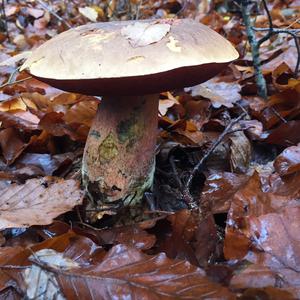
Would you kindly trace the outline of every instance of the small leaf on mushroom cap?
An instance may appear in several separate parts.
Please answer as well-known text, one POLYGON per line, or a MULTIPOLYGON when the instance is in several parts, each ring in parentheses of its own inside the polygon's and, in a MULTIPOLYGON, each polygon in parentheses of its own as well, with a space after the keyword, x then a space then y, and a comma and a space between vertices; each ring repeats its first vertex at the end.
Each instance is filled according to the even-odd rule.
POLYGON ((170 30, 171 26, 168 24, 162 24, 156 23, 150 24, 138 22, 129 25, 121 29, 121 34, 129 40, 131 45, 134 47, 139 47, 144 46, 160 41, 170 30))

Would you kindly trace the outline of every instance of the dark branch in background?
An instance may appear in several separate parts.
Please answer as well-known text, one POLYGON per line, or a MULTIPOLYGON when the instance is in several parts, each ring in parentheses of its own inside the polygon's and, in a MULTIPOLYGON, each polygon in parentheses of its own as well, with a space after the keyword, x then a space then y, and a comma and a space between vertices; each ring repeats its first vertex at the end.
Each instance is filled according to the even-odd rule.
POLYGON ((279 29, 273 27, 272 19, 271 15, 267 6, 266 0, 262 0, 262 3, 266 12, 268 18, 269 28, 262 28, 260 29, 252 27, 251 22, 251 15, 250 0, 241 0, 240 4, 242 15, 246 28, 246 30, 252 53, 253 60, 253 64, 255 75, 258 92, 259 96, 267 100, 267 87, 266 82, 262 74, 261 66, 261 62, 259 54, 259 50, 262 43, 269 39, 274 35, 284 33, 292 36, 294 40, 298 55, 297 61, 294 73, 295 77, 297 77, 299 71, 300 59, 300 53, 299 36, 297 36, 298 30, 294 29, 279 29), (267 34, 263 37, 257 41, 255 33, 257 31, 267 31, 267 34))
POLYGON ((191 209, 197 208, 199 206, 198 205, 193 198, 190 192, 192 182, 196 174, 200 172, 203 168, 206 161, 209 157, 223 140, 225 136, 233 132, 232 130, 234 126, 235 125, 242 119, 247 115, 247 112, 243 112, 240 116, 235 119, 232 120, 225 129, 202 158, 195 166, 190 174, 188 179, 184 186, 183 193, 183 198, 186 203, 189 207, 191 209))
POLYGON ((69 29, 73 27, 65 20, 56 13, 53 9, 53 8, 48 6, 44 1, 40 0, 36 0, 36 2, 37 2, 46 10, 52 15, 65 25, 69 29))
POLYGON ((261 62, 259 54, 260 43, 257 41, 255 33, 252 26, 251 21, 250 5, 249 0, 241 0, 241 11, 244 22, 246 27, 246 31, 250 45, 253 59, 253 64, 256 82, 259 96, 265 99, 267 99, 267 87, 266 82, 263 76, 261 68, 261 62))
MULTIPOLYGON (((270 31, 266 28, 256 29, 258 28, 253 28, 253 30, 258 31, 269 31, 267 35, 263 38, 267 37, 266 39, 270 38, 272 35, 279 34, 287 34, 292 36, 294 40, 296 49, 297 51, 297 60, 294 72, 294 76, 297 77, 298 75, 300 63, 300 51, 299 38, 300 38, 297 34, 297 32, 300 32, 300 31, 295 30, 291 29, 284 29, 272 28, 272 30, 270 31)), ((261 41, 260 45, 262 43, 261 41)))
POLYGON ((0 16, 3 23, 4 29, 7 37, 10 41, 10 38, 8 30, 8 26, 7 19, 5 11, 5 0, 1 0, 0 12, 0 16))

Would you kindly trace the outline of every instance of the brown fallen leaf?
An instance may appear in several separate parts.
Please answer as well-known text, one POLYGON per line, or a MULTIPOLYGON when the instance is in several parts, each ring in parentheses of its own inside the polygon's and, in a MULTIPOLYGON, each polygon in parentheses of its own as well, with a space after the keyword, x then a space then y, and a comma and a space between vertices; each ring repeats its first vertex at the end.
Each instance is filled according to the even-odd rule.
POLYGON ((238 173, 246 174, 249 168, 252 155, 252 151, 250 142, 246 136, 243 131, 239 131, 232 133, 229 138, 230 142, 230 163, 232 171, 238 173))
POLYGON ((277 56, 276 58, 272 60, 268 63, 263 65, 262 68, 264 72, 272 71, 278 67, 278 66, 284 62, 284 63, 288 65, 291 70, 294 70, 297 62, 296 56, 297 58, 297 51, 296 47, 291 46, 288 50, 284 51, 281 55, 277 56))
POLYGON ((26 148, 28 144, 22 141, 22 140, 18 132, 18 131, 11 127, 7 128, 0 131, 0 144, 2 152, 2 154, 6 161, 6 164, 9 165, 13 163, 22 153, 26 148))
POLYGON ((295 120, 284 123, 283 123, 279 126, 273 130, 270 131, 262 134, 262 141, 272 144, 286 146, 291 146, 299 143, 300 141, 300 136, 298 133, 300 122, 299 120, 295 120))
POLYGON ((258 299, 265 299, 280 300, 284 299, 285 300, 295 300, 296 298, 295 299, 296 294, 294 294, 288 290, 287 289, 275 288, 276 287, 268 286, 270 287, 258 288, 249 288, 243 292, 243 294, 239 299, 239 300, 258 299))
POLYGON ((68 233, 63 234, 58 237, 50 238, 42 242, 26 248, 20 247, 0 247, 0 292, 10 287, 14 287, 18 286, 18 291, 24 292, 26 289, 24 281, 24 277, 22 273, 24 269, 23 266, 28 266, 31 264, 28 258, 33 253, 42 249, 53 249, 59 252, 64 252, 67 257, 73 258, 82 263, 87 260, 89 256, 94 256, 94 252, 100 253, 101 248, 91 241, 90 239, 76 235, 73 231, 66 232, 68 233), (6 265, 14 267, 7 268, 6 265))
POLYGON ((65 122, 69 124, 74 123, 83 124, 91 128, 92 122, 96 114, 97 109, 99 102, 98 100, 91 100, 89 101, 81 101, 73 105, 72 106, 72 107, 68 109, 64 117, 63 118, 65 122))
POLYGON ((30 179, 23 185, 13 184, 0 191, 0 229, 19 227, 28 227, 32 225, 43 225, 50 224, 53 220, 57 216, 72 209, 73 207, 82 203, 83 193, 80 189, 77 181, 72 179, 68 180, 65 180, 53 177, 45 177, 38 179, 30 179))
MULTIPOLYGON (((26 294, 28 299, 32 299, 41 298, 39 297, 42 293, 44 299, 65 299, 62 293, 59 285, 53 273, 43 269, 41 266, 34 264, 24 271, 24 279, 26 286, 26 294)), ((57 252, 52 249, 43 249, 36 252, 28 258, 33 261, 37 259, 40 263, 48 265, 59 270, 67 270, 73 268, 79 267, 79 264, 69 258, 64 257, 63 253, 57 252)))
POLYGON ((15 164, 17 168, 17 170, 21 167, 37 167, 41 172, 44 176, 53 176, 56 171, 62 167, 66 167, 71 164, 75 157, 74 153, 69 152, 60 154, 52 155, 48 154, 30 153, 26 153, 21 157, 17 160, 15 164))
POLYGON ((24 293, 28 287, 24 281, 23 266, 27 266, 26 276, 31 270, 27 268, 33 264, 39 267, 38 273, 45 272, 53 276, 58 283, 61 291, 67 299, 103 299, 122 298, 125 294, 130 298, 145 299, 235 299, 234 295, 224 286, 210 281, 203 270, 191 265, 186 261, 168 259, 163 253, 153 256, 146 255, 134 248, 123 245, 116 245, 106 254, 104 250, 88 238, 70 231, 60 236, 51 238, 29 248, 15 247, 8 247, 0 248, 0 292, 6 288, 18 286, 24 293), (44 264, 41 256, 37 261, 38 251, 43 249, 48 253, 50 260, 48 264, 44 264), (57 260, 52 264, 51 258, 59 257, 61 261, 68 261, 69 269, 57 267, 57 260), (72 265, 81 267, 71 267, 72 265), (54 249, 49 251, 45 249, 54 249))
POLYGON ((300 170, 300 144, 296 145, 298 146, 292 146, 286 149, 278 156, 274 162, 274 166, 275 170, 279 173, 279 175, 283 176, 291 174, 300 170))
POLYGON ((226 172, 215 172, 210 175, 206 179, 204 187, 202 191, 200 199, 201 207, 206 210, 212 211, 213 214, 220 213, 227 213, 230 207, 232 198, 236 191, 240 189, 248 180, 248 176, 245 175, 226 172))
POLYGON ((242 120, 240 121, 240 125, 244 130, 247 136, 252 140, 259 140, 263 131, 263 124, 257 120, 253 119, 254 120, 242 120))
MULTIPOLYGON (((249 246, 253 242, 250 231, 252 222, 254 222, 255 218, 261 218, 270 214, 275 213, 281 214, 283 212, 283 208, 292 207, 297 207, 300 191, 298 182, 300 177, 300 173, 296 173, 289 180, 283 181, 278 175, 268 176, 265 177, 255 172, 245 185, 240 190, 236 192, 232 200, 227 221, 224 253, 227 259, 234 259, 244 257, 249 250, 249 246)), ((257 233, 258 236, 266 234, 266 231, 260 231, 258 228, 257 233)), ((253 239, 258 239, 254 235, 253 239)), ((267 224, 263 226, 266 228, 267 224)))
POLYGON ((80 133, 64 122, 63 118, 64 114, 62 113, 51 112, 47 114, 40 120, 39 126, 46 131, 54 136, 62 136, 67 135, 73 140, 85 140, 86 136, 81 136, 80 133))
POLYGON ((215 78, 210 80, 203 83, 195 86, 191 88, 191 92, 193 97, 197 96, 201 96, 210 100, 215 108, 219 108, 222 105, 229 107, 233 107, 233 104, 241 99, 241 95, 240 94, 241 88, 239 84, 235 83, 217 82, 215 78))
MULTIPOLYGON (((48 265, 46 270, 54 275, 64 295, 68 299, 119 299, 125 297, 137 299, 227 299, 234 299, 233 295, 227 288, 212 282, 206 277, 204 271, 184 261, 168 259, 163 253, 153 256, 146 255, 134 248, 128 247, 120 244, 113 247, 103 259, 90 257, 88 261, 82 261, 80 268, 77 267, 66 270, 59 269, 48 265)), ((44 269, 45 264, 35 258, 33 258, 35 264, 44 269)))
MULTIPOLYGON (((21 117, 15 115, 11 113, 0 111, 0 120, 2 123, 4 128, 11 127, 13 127, 21 129, 26 131, 30 131, 39 129, 39 126, 35 123, 28 121, 25 119, 21 117)), ((24 114, 26 113, 25 111, 24 114)))
POLYGON ((234 195, 227 221, 224 253, 227 259, 240 259, 247 260, 253 264, 241 271, 238 275, 233 277, 232 282, 233 287, 237 288, 279 286, 288 290, 294 295, 294 299, 298 299, 300 295, 300 289, 299 285, 300 279, 299 273, 300 253, 300 244, 297 231, 300 226, 300 208, 298 199, 300 194, 299 181, 300 174, 298 172, 283 178, 276 174, 266 176, 255 173, 243 188, 242 188, 234 195))

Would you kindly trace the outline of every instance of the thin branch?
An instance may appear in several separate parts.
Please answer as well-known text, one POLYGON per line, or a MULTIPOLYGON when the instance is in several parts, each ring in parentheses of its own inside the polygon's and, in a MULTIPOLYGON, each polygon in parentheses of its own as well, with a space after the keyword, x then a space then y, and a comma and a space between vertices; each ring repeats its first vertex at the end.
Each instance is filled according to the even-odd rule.
POLYGON ((269 26, 268 28, 256 28, 251 25, 250 15, 249 0, 241 0, 240 5, 241 10, 243 19, 245 24, 248 38, 251 48, 253 60, 253 64, 256 82, 259 96, 267 100, 267 87, 266 82, 262 73, 261 66, 261 62, 259 54, 259 50, 262 43, 271 38, 273 35, 283 33, 291 35, 294 39, 297 52, 298 56, 294 72, 294 76, 297 77, 298 75, 300 64, 300 52, 299 37, 297 36, 298 30, 296 29, 291 29, 287 28, 283 29, 274 28, 271 15, 269 10, 267 4, 266 0, 262 0, 263 7, 267 15, 269 26), (257 31, 267 32, 261 39, 257 40, 255 34, 256 30, 257 31))
POLYGON ((240 116, 235 119, 232 120, 222 133, 213 144, 211 147, 201 159, 195 166, 190 174, 188 179, 186 183, 185 184, 183 192, 183 197, 184 199, 190 207, 190 208, 194 208, 198 206, 197 205, 193 199, 190 192, 192 182, 196 174, 203 168, 204 164, 209 157, 223 140, 225 136, 232 132, 232 128, 242 119, 247 115, 247 112, 243 112, 240 116))
MULTIPOLYGON (((296 29, 292 28, 292 29, 287 27, 285 28, 272 28, 273 32, 278 33, 286 33, 286 31, 288 31, 296 34, 299 33, 300 33, 300 29, 296 29)), ((262 32, 269 31, 269 28, 264 28, 252 27, 254 31, 260 32, 260 31, 262 32)))
POLYGON ((40 0, 36 0, 36 2, 37 2, 45 9, 51 14, 55 17, 61 22, 66 25, 69 29, 73 27, 65 20, 60 16, 50 7, 48 7, 48 6, 44 1, 40 0))
POLYGON ((0 89, 4 88, 4 87, 16 84, 23 82, 32 78, 32 76, 30 76, 25 78, 11 82, 10 81, 9 79, 7 82, 0 86, 0 89))
POLYGON ((268 33, 257 42, 258 48, 259 49, 262 43, 271 38, 273 35, 283 33, 291 35, 293 37, 297 51, 297 59, 296 66, 294 72, 295 77, 297 77, 299 69, 300 61, 300 48, 298 38, 295 31, 294 33, 292 29, 280 29, 274 28, 271 15, 269 10, 267 6, 266 0, 262 0, 263 6, 268 18, 269 28, 267 29, 268 33))
POLYGON ((174 175, 174 177, 179 188, 182 189, 182 183, 179 177, 179 175, 174 161, 174 157, 172 154, 169 159, 170 164, 174 175))
POLYGON ((246 30, 251 49, 252 53, 254 70, 256 82, 259 96, 265 99, 267 99, 267 87, 266 82, 262 73, 261 66, 261 62, 259 54, 259 44, 256 39, 255 33, 252 27, 250 13, 249 4, 248 0, 241 0, 241 9, 242 15, 246 28, 246 30))
MULTIPOLYGON (((272 32, 268 32, 268 34, 258 41, 259 46, 267 39, 269 39, 272 35, 279 34, 287 34, 292 36, 294 40, 297 53, 297 60, 294 72, 295 77, 298 75, 300 63, 300 51, 299 38, 300 38, 297 34, 297 32, 300 32, 300 30, 298 31, 292 29, 288 29, 272 28, 272 32)), ((269 31, 269 29, 267 28, 253 28, 253 30, 258 31, 269 31)))
POLYGON ((284 29, 288 29, 295 25, 295 24, 300 23, 300 18, 298 18, 295 20, 284 29))
POLYGON ((1 0, 1 14, 3 18, 3 22, 5 27, 6 37, 7 35, 8 40, 10 40, 10 34, 9 36, 8 26, 7 17, 5 11, 5 0, 1 0))
POLYGON ((135 20, 138 20, 140 17, 140 11, 143 4, 143 0, 140 0, 136 6, 136 13, 135 20))
POLYGON ((265 0, 262 0, 262 3, 264 7, 265 12, 266 12, 269 24, 269 31, 273 30, 273 24, 271 15, 266 2, 265 0))

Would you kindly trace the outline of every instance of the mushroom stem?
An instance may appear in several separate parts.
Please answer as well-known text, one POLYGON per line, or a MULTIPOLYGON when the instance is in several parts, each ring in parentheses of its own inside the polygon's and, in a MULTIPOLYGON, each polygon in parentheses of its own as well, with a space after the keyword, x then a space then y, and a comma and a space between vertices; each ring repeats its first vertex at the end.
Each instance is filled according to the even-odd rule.
POLYGON ((141 199, 145 190, 151 187, 153 180, 155 161, 155 150, 157 134, 158 110, 158 94, 153 95, 135 96, 121 96, 104 97, 99 105, 95 119, 89 133, 86 145, 83 159, 82 172, 83 183, 89 195, 91 196, 98 208, 118 204, 122 201, 121 205, 135 204, 141 199))

